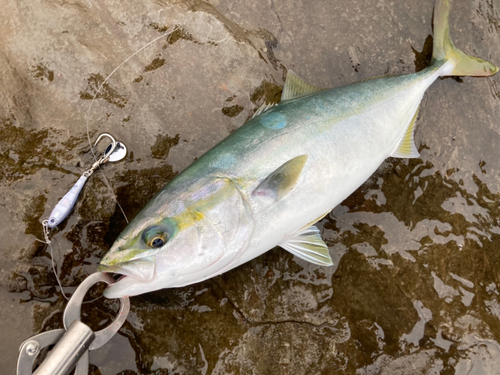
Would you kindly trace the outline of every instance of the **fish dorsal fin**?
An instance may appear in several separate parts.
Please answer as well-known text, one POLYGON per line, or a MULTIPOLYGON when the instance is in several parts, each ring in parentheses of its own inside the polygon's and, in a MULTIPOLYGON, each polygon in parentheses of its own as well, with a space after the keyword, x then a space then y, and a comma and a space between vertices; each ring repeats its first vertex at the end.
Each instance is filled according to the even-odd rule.
POLYGON ((253 118, 265 112, 269 109, 277 105, 278 104, 272 103, 264 103, 258 108, 252 117, 253 118))
POLYGON ((414 136, 415 124, 417 117, 418 112, 418 108, 414 116, 409 124, 405 133, 397 146, 390 156, 394 157, 403 158, 416 158, 420 156, 414 142, 414 136))
POLYGON ((300 258, 318 265, 329 266, 333 265, 333 262, 330 256, 328 248, 320 236, 318 227, 310 226, 299 231, 291 238, 284 242, 279 244, 279 246, 300 258))
POLYGON ((311 94, 324 90, 324 89, 316 87, 308 83, 302 79, 296 74, 292 70, 288 70, 286 79, 281 98, 281 102, 288 100, 294 99, 311 94))
POLYGON ((305 155, 300 155, 288 161, 282 165, 261 182, 258 186, 252 193, 252 197, 269 201, 269 203, 273 203, 277 202, 286 196, 295 186, 306 162, 309 156, 305 155))

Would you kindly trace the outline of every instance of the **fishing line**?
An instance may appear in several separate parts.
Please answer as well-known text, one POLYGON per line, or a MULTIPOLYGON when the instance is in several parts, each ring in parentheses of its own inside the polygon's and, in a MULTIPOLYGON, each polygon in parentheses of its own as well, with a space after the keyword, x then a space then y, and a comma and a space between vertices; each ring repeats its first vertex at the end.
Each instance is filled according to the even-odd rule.
POLYGON ((69 299, 65 293, 63 289, 62 285, 57 272, 53 254, 53 249, 50 238, 50 233, 47 224, 48 224, 48 220, 44 220, 42 223, 43 231, 43 233, 45 241, 40 240, 37 238, 36 240, 38 241, 46 244, 43 250, 45 252, 48 246, 50 250, 50 252, 52 269, 61 292, 64 298, 69 301, 69 299))
POLYGON ((97 96, 100 92, 106 83, 116 71, 120 68, 131 59, 143 50, 158 40, 164 37, 169 35, 178 29, 176 25, 173 30, 169 32, 165 33, 149 42, 138 50, 128 57, 113 70, 104 80, 100 85, 97 90, 93 97, 88 109, 86 119, 86 129, 87 137, 94 160, 97 160, 92 145, 89 128, 90 117, 90 113, 94 102, 97 96))
MULTIPOLYGON (((104 156, 98 159, 94 151, 94 147, 102 136, 101 135, 93 146, 90 136, 90 126, 89 128, 91 110, 94 102, 97 97, 108 80, 125 64, 131 59, 152 44, 161 39, 171 34, 179 28, 176 25, 172 30, 161 35, 147 43, 128 57, 115 68, 103 81, 98 87, 92 99, 86 114, 86 133, 92 155, 94 162, 90 170, 85 172, 77 183, 73 188, 74 189, 82 179, 82 184, 80 190, 88 177, 92 174, 95 169, 99 169, 103 180, 108 189, 112 192, 113 200, 119 208, 128 225, 129 221, 123 208, 118 201, 113 189, 105 175, 104 171, 100 166, 107 161, 103 161, 106 157, 108 150, 105 151, 104 156)), ((46 244, 44 251, 49 247, 50 251, 52 269, 62 294, 66 300, 70 300, 65 293, 57 271, 53 253, 52 241, 50 239, 50 234, 49 221, 45 219, 42 223, 43 231, 44 241, 38 239, 36 240, 46 244)), ((112 154, 117 144, 112 137, 108 135, 113 141, 113 147, 109 154, 112 154)), ((99 297, 91 301, 85 302, 88 303, 92 302, 102 297, 99 297)), ((79 191, 78 190, 75 200, 78 196, 79 191)))
MULTIPOLYGON (((97 161, 97 158, 93 148, 90 136, 89 124, 90 120, 90 113, 94 102, 97 96, 100 92, 105 84, 111 77, 119 69, 131 59, 146 48, 158 40, 165 37, 169 35, 177 29, 177 25, 172 31, 165 33, 149 42, 138 50, 128 57, 113 70, 104 80, 100 85, 97 90, 93 97, 88 109, 86 119, 86 129, 87 137, 90 147, 91 152, 95 161, 97 161)), ((120 209, 128 225, 129 222, 128 219, 122 207, 119 203, 117 199, 115 194, 113 193, 113 199, 120 209)), ((107 187, 113 192, 112 188, 109 183, 105 175, 103 170, 99 166, 99 170, 101 171, 103 179, 107 187)))

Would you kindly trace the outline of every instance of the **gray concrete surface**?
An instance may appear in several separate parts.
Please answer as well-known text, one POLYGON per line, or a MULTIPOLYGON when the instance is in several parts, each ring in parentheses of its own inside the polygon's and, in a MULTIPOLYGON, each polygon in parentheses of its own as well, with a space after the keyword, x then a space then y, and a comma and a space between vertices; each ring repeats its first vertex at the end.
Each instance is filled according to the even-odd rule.
MULTIPOLYGON (((65 301, 58 290, 50 265, 50 256, 41 242, 41 222, 92 161, 86 136, 86 117, 92 140, 101 132, 109 132, 129 146, 130 154, 125 161, 103 168, 112 189, 107 188, 100 171, 91 178, 72 216, 53 234, 55 255, 64 288, 69 294, 94 268, 126 223, 113 200, 114 195, 131 218, 157 190, 198 157, 244 123, 264 101, 278 101, 286 70, 291 69, 316 86, 335 87, 382 74, 407 74, 424 67, 430 56, 433 1, 341 0, 300 1, 182 0, 175 1, 3 0, 0 18, 0 252, 2 263, 0 270, 0 368, 13 374, 19 344, 32 333, 60 327, 65 301), (95 89, 121 62, 152 40, 173 29, 173 33, 156 41, 121 67, 109 80, 90 108, 95 89)), ((500 195, 500 91, 497 77, 438 80, 426 93, 419 115, 416 137, 422 157, 414 160, 388 159, 362 187, 319 223, 336 265, 331 268, 313 266, 277 248, 234 270, 206 282, 181 289, 164 290, 132 299, 132 311, 126 324, 109 344, 91 356, 91 374, 109 374, 500 374, 500 214, 498 206, 500 195)), ((463 51, 500 63, 500 0, 455 1, 450 19, 452 39, 463 51)), ((116 303, 102 299, 84 306, 85 320, 96 329, 103 326, 117 309, 116 303)))

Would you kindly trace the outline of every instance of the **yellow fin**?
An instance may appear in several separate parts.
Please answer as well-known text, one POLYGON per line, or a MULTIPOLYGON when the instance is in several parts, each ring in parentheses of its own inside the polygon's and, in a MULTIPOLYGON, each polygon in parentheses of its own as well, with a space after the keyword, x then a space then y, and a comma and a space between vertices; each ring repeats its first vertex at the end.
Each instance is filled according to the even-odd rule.
POLYGON ((281 102, 288 100, 294 99, 311 94, 318 92, 325 90, 324 89, 316 87, 308 83, 302 79, 296 74, 292 70, 288 70, 285 84, 283 90, 281 98, 281 102))
POLYGON ((319 235, 319 230, 314 226, 310 226, 297 232, 293 237, 284 242, 279 244, 279 246, 300 258, 318 265, 327 266, 333 265, 333 262, 330 256, 328 247, 327 246, 319 235))
POLYGON ((396 148, 391 154, 392 157, 405 158, 416 158, 420 156, 418 151, 414 143, 414 135, 415 123, 417 118, 418 112, 418 108, 400 142, 396 148))
POLYGON ((455 48, 455 54, 458 56, 459 60, 452 73, 452 75, 461 76, 489 76, 497 73, 499 68, 494 65, 490 62, 485 60, 467 55, 460 50, 455 48))
POLYGON ((469 56, 459 49, 454 46, 449 35, 449 25, 448 21, 450 8, 450 0, 437 0, 434 12, 434 35, 432 64, 438 61, 450 60, 454 62, 455 66, 449 75, 456 76, 489 76, 498 72, 499 68, 490 62, 479 58, 469 56))

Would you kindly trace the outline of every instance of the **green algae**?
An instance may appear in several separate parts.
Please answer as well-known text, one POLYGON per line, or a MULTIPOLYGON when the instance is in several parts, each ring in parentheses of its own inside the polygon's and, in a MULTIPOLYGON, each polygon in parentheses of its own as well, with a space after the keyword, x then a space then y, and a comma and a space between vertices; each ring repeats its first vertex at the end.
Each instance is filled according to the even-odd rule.
POLYGON ((267 80, 264 80, 253 92, 250 97, 250 99, 254 104, 259 105, 263 103, 269 104, 273 103, 279 103, 281 98, 282 88, 281 86, 267 80))
MULTIPOLYGON (((154 70, 158 69, 164 65, 165 65, 165 59, 160 58, 158 57, 151 61, 151 63, 147 65, 144 69, 145 72, 150 72, 154 70)), ((139 82, 138 80, 137 82, 139 82)))
POLYGON ((39 63, 39 64, 31 66, 30 70, 32 77, 36 78, 40 78, 42 81, 46 79, 51 83, 54 79, 54 72, 46 67, 43 63, 39 63))
POLYGON ((158 134, 155 143, 151 148, 151 151, 153 158, 160 159, 166 159, 168 156, 171 148, 179 144, 180 136, 178 133, 173 138, 166 134, 164 135, 158 134))
POLYGON ((70 151, 65 149, 57 152, 53 151, 48 143, 49 139, 49 130, 47 129, 36 131, 14 125, 11 119, 0 118, 0 180, 11 183, 20 180, 25 176, 34 174, 42 168, 46 168, 50 170, 56 170, 65 173, 73 173, 59 166, 59 158, 67 156, 70 151))
POLYGON ((40 224, 41 222, 41 217, 44 212, 44 208, 47 198, 45 195, 40 195, 33 198, 25 211, 23 219, 26 224, 25 234, 29 234, 33 235, 38 238, 43 238, 42 228, 40 224))
POLYGON ((239 105, 236 105, 228 107, 223 107, 222 109, 222 113, 226 116, 231 117, 235 117, 241 113, 244 109, 244 107, 239 105))
POLYGON ((191 41, 192 42, 199 43, 199 42, 195 40, 191 34, 181 27, 179 27, 170 34, 167 37, 167 44, 172 45, 181 40, 191 41))
POLYGON ((111 87, 109 83, 104 83, 105 81, 104 77, 99 73, 95 74, 90 74, 89 78, 87 78, 87 86, 84 91, 80 91, 80 99, 85 100, 91 100, 95 97, 97 99, 103 99, 109 103, 114 105, 120 108, 124 108, 127 103, 127 99, 122 95, 119 94, 117 90, 111 87), (98 88, 102 86, 102 87, 98 93, 98 88))
POLYGON ((149 24, 149 26, 161 33, 167 32, 166 31, 170 28, 166 25, 160 26, 158 23, 154 22, 153 22, 149 24))

